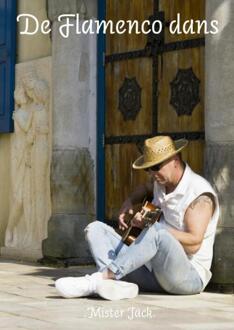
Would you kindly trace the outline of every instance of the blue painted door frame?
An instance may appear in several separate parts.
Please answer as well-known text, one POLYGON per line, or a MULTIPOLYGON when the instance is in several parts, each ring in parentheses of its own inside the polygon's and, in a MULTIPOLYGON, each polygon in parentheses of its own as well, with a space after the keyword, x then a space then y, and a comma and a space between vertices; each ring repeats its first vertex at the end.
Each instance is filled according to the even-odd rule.
POLYGON ((0 133, 8 133, 13 131, 13 125, 12 114, 14 107, 14 88, 15 66, 16 33, 16 0, 0 0, 0 133))
MULTIPOLYGON (((97 78, 97 199, 96 197, 97 203, 97 219, 104 222, 105 214, 105 147, 104 143, 105 135, 105 48, 105 35, 101 31, 98 35, 97 52, 97 63, 98 67, 97 78)), ((106 1, 102 0, 98 0, 98 18, 100 21, 105 19, 106 13, 106 1)))

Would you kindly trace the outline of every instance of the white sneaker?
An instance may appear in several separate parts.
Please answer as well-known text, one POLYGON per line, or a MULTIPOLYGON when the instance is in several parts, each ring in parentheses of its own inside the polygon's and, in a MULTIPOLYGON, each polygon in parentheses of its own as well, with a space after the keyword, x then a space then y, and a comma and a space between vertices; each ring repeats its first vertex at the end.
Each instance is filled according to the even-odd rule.
POLYGON ((58 292, 62 297, 67 298, 85 297, 95 293, 96 289, 96 285, 98 281, 102 281, 102 273, 98 272, 91 275, 87 275, 82 277, 69 277, 61 278, 55 281, 55 286, 58 292))
POLYGON ((126 282, 117 280, 106 279, 101 281, 97 283, 96 292, 100 296, 105 299, 110 300, 116 300, 134 298, 138 295, 139 290, 137 285, 133 283, 126 282))
POLYGON ((91 275, 87 275, 83 277, 69 277, 57 279, 55 283, 55 286, 58 292, 62 297, 67 298, 73 298, 84 297, 92 295, 97 293, 101 297, 108 300, 117 300, 131 298, 135 298, 138 293, 138 286, 132 283, 120 281, 119 280, 103 279, 102 274, 98 272, 91 275))

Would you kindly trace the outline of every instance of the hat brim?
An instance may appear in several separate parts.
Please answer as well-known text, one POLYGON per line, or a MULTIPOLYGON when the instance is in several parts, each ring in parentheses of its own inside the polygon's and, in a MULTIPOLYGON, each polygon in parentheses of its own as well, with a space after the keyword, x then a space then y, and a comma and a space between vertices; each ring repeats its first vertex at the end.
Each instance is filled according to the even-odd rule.
POLYGON ((148 162, 144 162, 144 157, 143 155, 138 158, 133 164, 132 167, 135 169, 146 169, 152 166, 162 163, 162 162, 167 160, 175 155, 180 152, 187 146, 188 142, 186 139, 181 139, 174 141, 174 142, 176 150, 168 155, 167 155, 156 161, 148 162))

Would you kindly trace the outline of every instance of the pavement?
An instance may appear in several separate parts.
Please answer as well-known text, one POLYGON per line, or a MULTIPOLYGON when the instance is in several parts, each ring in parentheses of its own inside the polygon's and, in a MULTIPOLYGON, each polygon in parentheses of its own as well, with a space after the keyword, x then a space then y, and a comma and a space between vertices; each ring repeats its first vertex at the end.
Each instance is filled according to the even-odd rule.
POLYGON ((54 287, 54 280, 61 277, 70 276, 81 276, 87 273, 92 273, 94 269, 92 266, 83 266, 64 268, 47 267, 37 264, 29 264, 0 259, 0 329, 8 330, 21 329, 27 330, 48 329, 68 330, 73 329, 86 330, 93 330, 138 329, 176 330, 180 329, 193 330, 213 330, 234 329, 234 296, 230 294, 223 294, 207 292, 198 295, 188 296, 166 295, 142 293, 136 298, 131 300, 111 301, 106 301, 96 297, 75 299, 63 299, 58 296, 54 287))

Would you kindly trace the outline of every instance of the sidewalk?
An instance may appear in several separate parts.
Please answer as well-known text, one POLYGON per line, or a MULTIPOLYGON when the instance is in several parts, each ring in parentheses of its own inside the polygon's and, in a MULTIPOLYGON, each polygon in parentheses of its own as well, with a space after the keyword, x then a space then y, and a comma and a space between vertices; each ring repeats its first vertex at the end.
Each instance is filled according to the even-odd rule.
POLYGON ((93 271, 92 267, 53 268, 30 264, 21 263, 0 259, 0 329, 8 330, 19 329, 41 330, 52 329, 66 330, 75 329, 83 330, 128 329, 138 329, 145 330, 149 329, 166 330, 174 329, 197 330, 215 330, 234 329, 234 296, 214 293, 204 293, 192 296, 180 296, 148 294, 140 294, 136 299, 113 302, 102 300, 97 298, 63 299, 57 296, 54 286, 54 279, 65 276, 79 276, 93 271))

